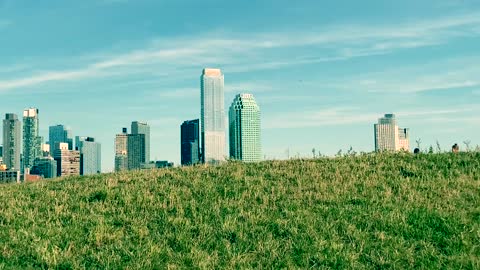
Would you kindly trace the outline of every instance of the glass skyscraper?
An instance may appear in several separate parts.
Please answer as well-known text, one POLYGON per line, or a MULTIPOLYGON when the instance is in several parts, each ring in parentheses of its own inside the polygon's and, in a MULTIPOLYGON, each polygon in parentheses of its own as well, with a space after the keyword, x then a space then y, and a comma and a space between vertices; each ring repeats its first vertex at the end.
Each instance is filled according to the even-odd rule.
POLYGON ((226 140, 224 100, 224 76, 220 69, 204 69, 201 78, 201 150, 202 162, 213 164, 217 164, 225 160, 226 153, 225 155, 226 140))
POLYGON ((234 99, 230 107, 229 114, 229 123, 230 155, 231 158, 247 162, 255 162, 260 161, 262 156, 261 141, 261 127, 260 110, 252 94, 239 94, 234 99))
POLYGON ((142 164, 146 164, 145 161, 145 134, 128 134, 127 139, 127 158, 128 170, 142 169, 142 164))
POLYGON ((22 132, 21 127, 21 123, 18 119, 18 117, 16 114, 8 113, 3 121, 3 161, 6 166, 8 170, 21 171, 21 134, 22 132))
POLYGON ((77 149, 80 153, 80 175, 89 175, 101 173, 101 144, 95 141, 95 139, 91 137, 76 136, 75 144, 77 149))
POLYGON ((131 123, 131 134, 135 135, 140 134, 144 134, 144 141, 145 139, 144 146, 143 155, 142 159, 142 163, 150 163, 150 127, 147 123, 137 122, 139 121, 135 121, 131 123))
POLYGON ((42 156, 42 152, 41 147, 42 143, 42 139, 39 135, 39 119, 38 115, 39 111, 35 108, 32 108, 24 110, 23 115, 23 164, 24 168, 30 169, 33 167, 35 159, 42 156))
POLYGON ((73 145, 73 138, 72 131, 68 128, 63 125, 58 125, 54 126, 50 126, 49 129, 49 141, 50 149, 52 153, 56 150, 55 148, 58 143, 67 143, 68 145, 68 150, 74 150, 73 145))
POLYGON ((200 163, 199 127, 199 119, 194 120, 186 121, 181 125, 181 165, 192 165, 200 163))

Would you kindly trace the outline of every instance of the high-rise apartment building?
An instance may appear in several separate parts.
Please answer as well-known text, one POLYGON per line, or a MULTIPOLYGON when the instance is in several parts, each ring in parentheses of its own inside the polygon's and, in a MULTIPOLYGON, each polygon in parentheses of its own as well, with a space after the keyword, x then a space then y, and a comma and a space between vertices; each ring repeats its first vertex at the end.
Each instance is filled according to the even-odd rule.
POLYGON ((75 144, 76 148, 80 153, 80 175, 89 175, 101 173, 101 144, 95 141, 95 139, 91 137, 76 136, 75 144))
POLYGON ((8 170, 17 171, 21 171, 21 135, 22 131, 21 127, 21 123, 18 119, 18 117, 16 114, 8 113, 3 121, 3 161, 6 166, 8 170))
POLYGON ((262 156, 261 143, 261 127, 260 110, 252 94, 239 94, 234 99, 229 110, 229 135, 230 157, 234 159, 249 162, 255 162, 260 161, 262 156))
POLYGON ((143 163, 150 163, 150 127, 147 123, 135 121, 131 123, 131 134, 135 135, 140 134, 144 134, 144 138, 145 140, 143 153, 144 156, 142 157, 143 163))
POLYGON ((145 134, 128 134, 127 141, 127 158, 128 170, 134 170, 142 168, 142 164, 146 164, 145 161, 145 134))
POLYGON ((69 143, 56 143, 54 154, 54 158, 57 162, 57 176, 62 177, 60 176, 65 176, 80 175, 80 152, 75 150, 69 150, 69 143))
POLYGON ((127 128, 123 128, 121 134, 117 134, 115 140, 115 171, 119 171, 128 170, 128 157, 127 153, 128 149, 127 145, 128 141, 128 137, 127 128))
POLYGON ((225 160, 226 140, 224 100, 224 76, 220 69, 204 69, 201 78, 201 140, 202 162, 207 163, 216 164, 225 160))
POLYGON ((409 151, 409 130, 405 128, 399 128, 394 114, 385 114, 385 116, 379 119, 377 124, 374 125, 375 147, 375 151, 379 152, 384 151, 401 151, 399 150, 409 151))
POLYGON ((55 148, 58 144, 59 143, 67 143, 68 145, 68 150, 74 150, 73 141, 73 135, 71 129, 68 128, 63 125, 58 125, 54 126, 50 126, 49 129, 49 141, 50 149, 52 153, 55 152, 56 148, 55 148))
POLYGON ((39 135, 39 118, 38 116, 39 110, 35 108, 32 108, 24 110, 23 115, 23 162, 24 168, 29 169, 33 167, 34 160, 38 157, 42 156, 41 146, 42 144, 42 139, 39 135))
POLYGON ((181 127, 181 165, 192 165, 200 163, 200 147, 199 142, 200 144, 199 135, 199 119, 194 120, 184 121, 181 127))

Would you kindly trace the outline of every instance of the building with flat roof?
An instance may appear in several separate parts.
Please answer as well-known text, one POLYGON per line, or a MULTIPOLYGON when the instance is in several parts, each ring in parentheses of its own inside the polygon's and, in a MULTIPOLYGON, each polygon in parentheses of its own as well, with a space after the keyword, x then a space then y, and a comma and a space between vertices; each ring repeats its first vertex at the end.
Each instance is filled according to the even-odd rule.
POLYGON ((101 173, 101 144, 95 141, 93 137, 76 136, 75 144, 77 149, 80 153, 80 175, 89 175, 101 173))
POLYGON ((30 170, 33 166, 34 160, 38 157, 42 156, 42 152, 41 148, 42 142, 42 137, 39 136, 39 110, 35 108, 30 108, 23 111, 23 164, 24 168, 30 170))
POLYGON ((374 125, 375 151, 379 152, 384 151, 409 151, 410 146, 409 139, 409 129, 405 128, 400 128, 397 124, 396 118, 394 114, 385 114, 385 117, 379 118, 378 123, 374 125))
POLYGON ((226 137, 224 99, 224 76, 220 69, 213 69, 207 68, 203 70, 201 77, 201 116, 200 120, 201 130, 200 138, 201 144, 201 155, 203 163, 217 164, 224 161, 226 157, 226 137))
POLYGON ((61 177, 63 176, 67 176, 80 175, 80 152, 75 150, 68 150, 70 144, 66 143, 58 143, 55 147, 54 158, 57 162, 57 176, 61 177))
POLYGON ((192 165, 200 163, 200 150, 199 127, 199 119, 194 119, 196 120, 191 120, 183 122, 181 126, 181 165, 192 165))
POLYGON ((17 171, 21 170, 21 137, 22 132, 21 123, 18 119, 18 115, 11 113, 7 113, 3 122, 3 163, 7 166, 8 170, 17 171))

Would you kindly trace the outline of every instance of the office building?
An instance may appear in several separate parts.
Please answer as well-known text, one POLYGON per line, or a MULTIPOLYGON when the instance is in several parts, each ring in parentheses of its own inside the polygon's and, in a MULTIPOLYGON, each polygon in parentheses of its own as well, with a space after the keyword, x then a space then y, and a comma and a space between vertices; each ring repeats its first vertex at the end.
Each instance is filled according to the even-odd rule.
POLYGON ((49 142, 51 153, 55 152, 55 148, 58 144, 59 143, 67 143, 68 145, 68 150, 74 150, 73 139, 73 135, 71 129, 68 128, 63 125, 58 125, 54 126, 50 126, 49 129, 49 142))
POLYGON ((377 124, 374 125, 375 151, 379 152, 386 151, 401 151, 399 150, 409 151, 409 130, 405 128, 401 128, 397 125, 397 121, 394 114, 385 114, 384 117, 379 119, 377 124))
POLYGON ((142 165, 146 163, 145 160, 145 134, 128 134, 127 139, 127 166, 129 170, 141 169, 142 165))
POLYGON ((192 165, 200 163, 200 151, 199 128, 199 119, 194 120, 186 121, 181 125, 181 165, 192 165))
POLYGON ((229 110, 229 136, 230 158, 247 162, 256 162, 260 161, 262 156, 261 143, 261 127, 260 110, 252 94, 239 94, 234 99, 229 110))
POLYGON ((8 113, 3 121, 3 163, 7 166, 8 170, 17 171, 21 171, 21 135, 22 131, 21 127, 21 123, 18 119, 18 117, 16 114, 8 113))
POLYGON ((115 171, 119 171, 128 170, 128 158, 127 153, 128 147, 127 149, 128 137, 127 128, 123 128, 121 134, 117 134, 115 140, 115 171))
POLYGON ((39 135, 39 118, 38 116, 39 110, 35 108, 30 108, 23 111, 23 164, 24 168, 29 169, 33 167, 34 160, 38 157, 42 156, 41 146, 42 144, 42 139, 39 135))
POLYGON ((80 175, 80 152, 75 150, 69 150, 69 143, 58 143, 55 145, 54 158, 57 162, 57 176, 62 177, 60 176, 65 176, 80 175))
POLYGON ((224 99, 224 76, 220 69, 204 69, 201 78, 201 136, 200 134, 201 144, 202 162, 213 164, 217 164, 225 160, 226 141, 224 99))
POLYGON ((135 135, 139 134, 143 134, 145 140, 143 153, 144 156, 142 157, 143 163, 149 163, 150 161, 150 127, 147 123, 135 121, 131 123, 131 134, 135 135))
POLYGON ((76 148, 80 153, 80 175, 89 175, 101 173, 101 144, 95 141, 95 139, 91 137, 76 136, 75 144, 76 148))
POLYGON ((49 179, 57 177, 57 161, 55 161, 53 157, 48 156, 46 157, 40 157, 36 159, 35 158, 34 164, 30 172, 31 175, 37 175, 42 177, 46 179, 49 179))

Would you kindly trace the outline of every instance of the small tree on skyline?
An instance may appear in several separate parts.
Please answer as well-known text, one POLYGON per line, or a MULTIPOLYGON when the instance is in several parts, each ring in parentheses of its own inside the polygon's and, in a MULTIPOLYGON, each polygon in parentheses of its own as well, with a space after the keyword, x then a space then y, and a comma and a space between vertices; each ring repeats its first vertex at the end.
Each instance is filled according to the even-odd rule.
POLYGON ((470 148, 471 141, 470 140, 466 140, 462 142, 464 143, 466 147, 466 151, 470 152, 468 151, 472 150, 470 148))

